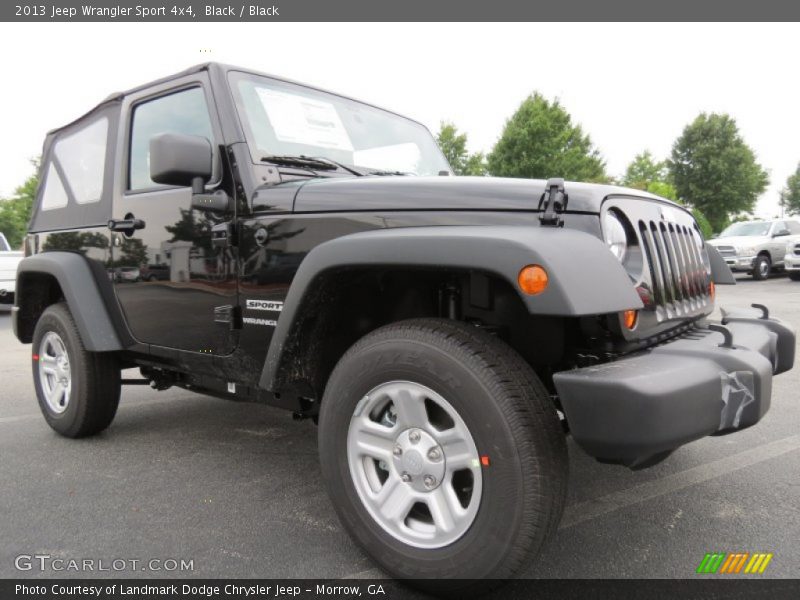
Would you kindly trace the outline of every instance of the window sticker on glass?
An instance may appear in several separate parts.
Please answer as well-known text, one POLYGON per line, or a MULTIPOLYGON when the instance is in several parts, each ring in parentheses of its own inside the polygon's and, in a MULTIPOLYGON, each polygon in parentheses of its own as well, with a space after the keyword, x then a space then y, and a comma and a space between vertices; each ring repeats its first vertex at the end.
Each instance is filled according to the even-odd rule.
POLYGON ((418 173, 421 156, 419 147, 414 143, 409 142, 380 147, 368 148, 355 151, 353 155, 354 164, 368 167, 414 173, 418 173))
POLYGON ((339 115, 334 106, 330 103, 293 94, 257 87, 257 92, 278 140, 284 142, 289 142, 339 150, 352 151, 353 145, 339 115))

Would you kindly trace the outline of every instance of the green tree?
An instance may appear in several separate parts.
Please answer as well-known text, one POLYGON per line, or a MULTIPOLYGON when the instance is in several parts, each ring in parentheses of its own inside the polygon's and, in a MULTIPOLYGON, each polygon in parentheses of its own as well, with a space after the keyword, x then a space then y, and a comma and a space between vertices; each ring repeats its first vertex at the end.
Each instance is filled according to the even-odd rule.
POLYGON ((680 198, 701 210, 716 231, 721 230, 729 220, 730 215, 745 212, 752 212, 758 197, 764 190, 769 182, 768 174, 756 161, 754 153, 741 137, 734 119, 725 114, 701 114, 687 126, 673 146, 668 166, 671 177, 680 198))
POLYGON ((696 221, 699 228, 705 239, 710 239, 714 234, 713 228, 708 220, 702 212, 697 208, 695 207, 691 209, 692 214, 696 221))
POLYGON ((580 125, 574 124, 569 114, 556 99, 551 102, 538 93, 534 93, 523 101, 518 109, 506 123, 502 135, 488 157, 488 169, 495 176, 537 178, 562 177, 569 180, 599 182, 608 181, 603 160, 588 135, 584 133, 580 125))
POLYGON ((85 254, 86 250, 84 242, 84 234, 80 232, 69 231, 67 232, 60 232, 48 234, 42 248, 45 251, 59 250, 62 251, 70 251, 85 254))
POLYGON ((38 184, 38 172, 39 160, 34 158, 31 162, 36 170, 34 174, 28 177, 23 184, 16 188, 12 197, 7 199, 0 199, 0 229, 4 234, 12 248, 16 249, 20 247, 26 234, 38 184))
POLYGON ((186 241, 190 242, 201 251, 203 257, 210 257, 214 255, 214 251, 211 241, 211 231, 214 224, 206 216, 202 215, 196 219, 194 214, 199 212, 192 209, 180 209, 181 218, 176 223, 165 227, 166 231, 172 234, 169 242, 182 241, 186 241))
POLYGON ((147 265, 148 261, 148 256, 147 249, 141 239, 135 238, 125 238, 122 242, 120 249, 121 253, 119 258, 115 262, 115 266, 125 266, 138 267, 147 265))
POLYGON ((781 193, 781 201, 787 212, 791 215, 800 214, 800 163, 793 174, 788 177, 786 186, 781 193))
MULTIPOLYGON (((664 181, 653 181, 645 188, 648 192, 674 201, 683 204, 678 197, 676 188, 669 183, 664 181)), ((699 227, 701 232, 706 239, 712 238, 713 233, 713 228, 701 210, 696 207, 690 207, 689 208, 699 227)))
POLYGON ((481 152, 470 154, 467 149, 467 135, 459 133, 455 125, 451 122, 442 122, 436 138, 439 146, 456 175, 486 175, 485 155, 481 152))
POLYGON ((656 161, 649 150, 645 151, 635 156, 633 160, 628 166, 625 174, 620 182, 622 185, 637 189, 647 190, 650 184, 656 182, 666 182, 668 178, 667 170, 665 161, 656 161))
POLYGON ((657 180, 649 182, 647 186, 644 188, 647 192, 675 201, 679 201, 678 198, 677 191, 674 186, 665 181, 657 180))

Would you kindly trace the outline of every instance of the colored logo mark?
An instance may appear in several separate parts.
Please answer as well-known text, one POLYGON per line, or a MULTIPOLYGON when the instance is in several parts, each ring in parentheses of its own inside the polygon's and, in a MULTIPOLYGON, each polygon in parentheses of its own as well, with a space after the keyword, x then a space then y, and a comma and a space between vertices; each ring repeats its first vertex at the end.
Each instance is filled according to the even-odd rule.
POLYGON ((746 553, 707 553, 697 568, 696 572, 700 574, 760 574, 764 572, 769 564, 773 557, 773 553, 746 553))

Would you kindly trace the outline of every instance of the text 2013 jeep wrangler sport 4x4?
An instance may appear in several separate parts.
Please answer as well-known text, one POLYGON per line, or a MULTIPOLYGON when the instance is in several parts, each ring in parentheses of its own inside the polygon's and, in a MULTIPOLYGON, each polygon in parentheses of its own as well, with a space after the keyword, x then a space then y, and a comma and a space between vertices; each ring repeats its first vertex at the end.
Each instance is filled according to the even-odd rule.
POLYGON ((724 260, 704 242, 690 213, 667 200, 635 190, 609 186, 549 181, 454 177, 426 127, 391 112, 320 90, 237 68, 209 63, 110 97, 84 116, 46 136, 37 201, 17 282, 13 324, 18 339, 32 345, 33 378, 40 407, 50 427, 70 438, 98 433, 112 422, 120 395, 120 369, 136 366, 155 390, 176 386, 221 397, 267 403, 318 420, 321 468, 333 504, 348 532, 387 572, 404 578, 505 578, 523 571, 556 529, 564 506, 568 464, 564 432, 595 458, 642 468, 684 444, 707 435, 734 432, 757 423, 770 405, 772 377, 794 365, 795 333, 760 306, 726 314, 722 324, 710 324, 715 283, 734 283, 724 260), (141 269, 158 264, 162 278, 111 277, 121 267, 141 269))

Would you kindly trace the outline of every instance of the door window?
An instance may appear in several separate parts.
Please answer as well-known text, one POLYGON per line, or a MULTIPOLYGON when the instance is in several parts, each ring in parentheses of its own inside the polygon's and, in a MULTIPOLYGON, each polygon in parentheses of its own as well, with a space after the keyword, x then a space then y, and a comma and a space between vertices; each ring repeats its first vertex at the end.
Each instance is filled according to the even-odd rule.
POLYGON ((206 137, 213 144, 212 126, 204 93, 201 88, 191 88, 139 104, 134 110, 132 122, 129 170, 129 190, 138 190, 161 187, 150 179, 149 157, 149 146, 151 138, 162 133, 176 133, 206 137))

